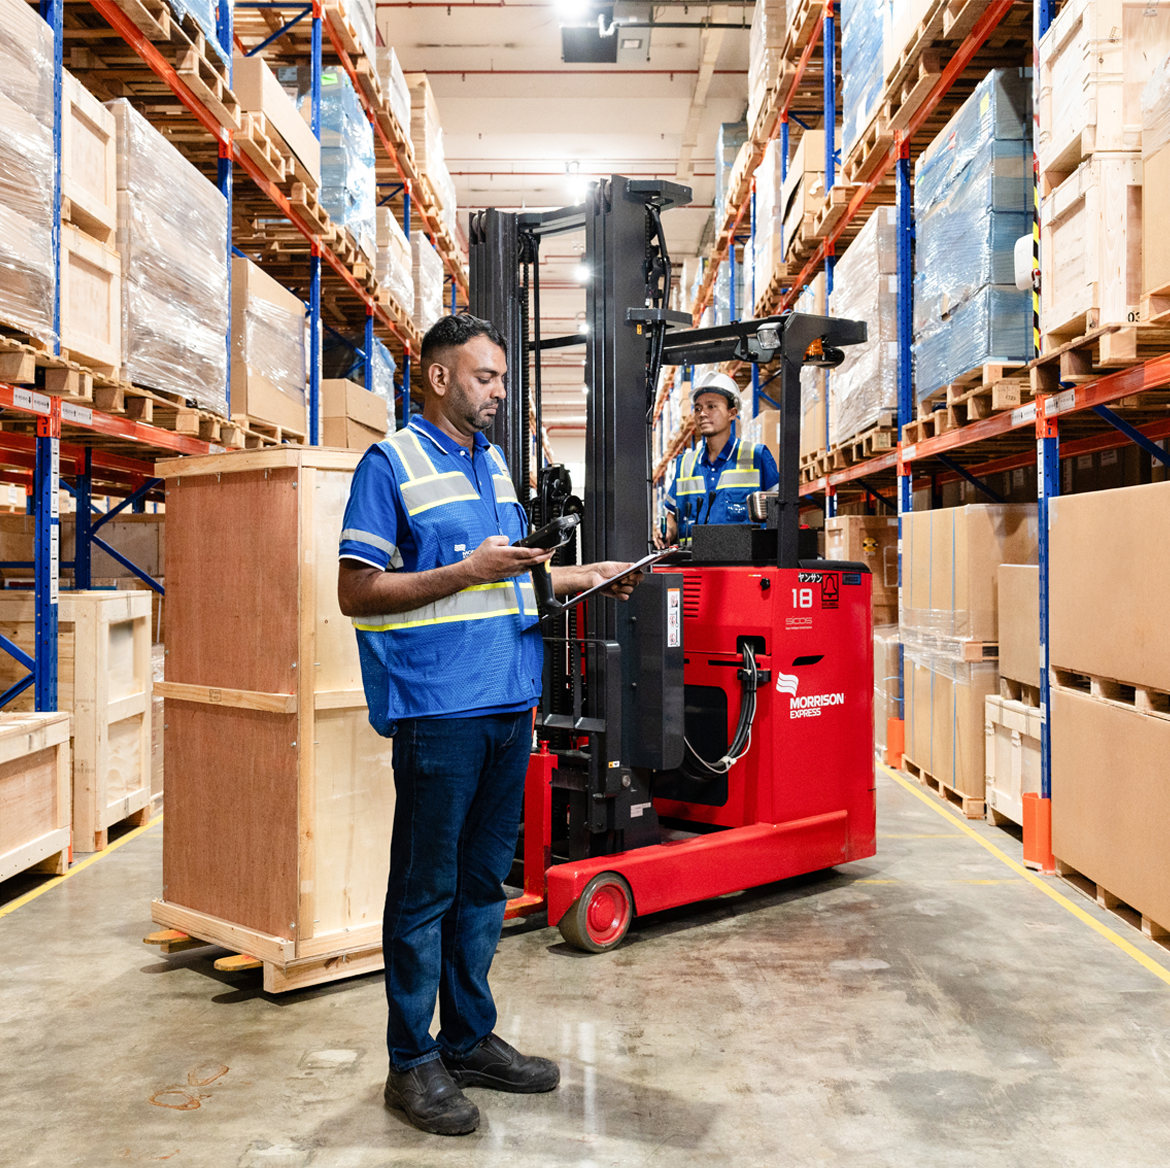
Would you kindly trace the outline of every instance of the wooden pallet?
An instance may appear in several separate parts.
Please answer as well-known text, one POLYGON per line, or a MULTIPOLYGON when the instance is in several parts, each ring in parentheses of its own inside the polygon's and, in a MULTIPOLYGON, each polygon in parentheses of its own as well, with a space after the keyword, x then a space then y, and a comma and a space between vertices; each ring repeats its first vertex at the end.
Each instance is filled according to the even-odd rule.
POLYGON ((291 151, 263 114, 246 112, 242 116, 241 130, 234 136, 234 141, 270 181, 278 185, 282 184, 291 172, 291 151))
POLYGON ((826 450, 803 456, 801 463, 802 482, 811 482, 825 475, 871 458, 882 452, 892 450, 897 446, 898 434, 896 427, 892 423, 892 416, 887 411, 877 425, 826 450))
POLYGON ((232 422, 243 434, 243 449, 257 449, 285 444, 307 445, 307 435, 285 427, 276 426, 248 415, 233 415, 232 422))
POLYGON ((1057 875, 1102 908, 1107 910, 1140 932, 1148 939, 1170 950, 1170 929, 1152 920, 1098 883, 1058 857, 1055 862, 1057 875))
POLYGON ((976 367, 950 383, 939 388, 917 403, 918 417, 903 427, 903 443, 914 444, 1000 412, 1017 408, 1032 398, 1032 386, 1023 363, 992 362, 976 367))
POLYGON ((863 184, 885 159, 894 143, 894 133, 882 115, 887 106, 879 104, 878 111, 853 145, 841 166, 842 181, 848 184, 863 184))
MULTIPOLYGON (((1133 366, 1170 351, 1170 325, 1143 323, 1131 324, 1109 324, 1067 341, 1049 338, 1051 345, 1045 345, 1041 355, 1028 366, 1031 388, 1034 394, 1059 392, 1062 388, 1095 380, 1107 371, 1133 366)), ((1140 405, 1137 400, 1123 399, 1110 405, 1114 409, 1140 405)), ((1162 390, 1162 397, 1149 399, 1154 402, 1167 400, 1162 390)))
POLYGON ((1170 721, 1170 694, 1155 687, 1132 684, 1112 679, 1054 667, 1052 671, 1055 683, 1064 688, 1086 693, 1099 700, 1147 715, 1170 721))
POLYGON ((92 399, 94 382, 101 376, 89 368, 69 359, 68 354, 58 355, 52 354, 42 341, 23 335, 0 335, 0 382, 22 386, 36 386, 45 393, 79 403, 89 403, 92 399))
POLYGON ((1040 707, 1040 701, 1039 688, 1007 678, 1001 675, 999 679, 999 686, 1000 696, 1006 700, 1017 701, 1031 707, 1040 707))
POLYGON ((903 771, 936 793, 940 799, 958 808, 967 819, 985 819, 986 809, 985 798, 968 796, 947 785, 904 755, 903 760, 903 771))
POLYGON ((198 34, 193 44, 180 58, 177 69, 178 76, 225 128, 236 130, 240 129, 240 107, 233 94, 218 60, 214 62, 209 58, 202 34, 198 34))

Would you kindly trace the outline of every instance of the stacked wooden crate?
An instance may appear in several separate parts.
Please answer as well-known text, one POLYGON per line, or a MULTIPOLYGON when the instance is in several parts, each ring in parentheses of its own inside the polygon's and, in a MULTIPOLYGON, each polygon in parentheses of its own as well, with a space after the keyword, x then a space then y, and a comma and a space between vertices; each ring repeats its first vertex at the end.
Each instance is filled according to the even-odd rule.
POLYGON ((62 712, 43 713, 0 713, 0 882, 28 869, 60 876, 67 870, 70 853, 70 760, 69 751, 70 715, 62 712))
POLYGON ((1157 589, 1170 567, 1170 549, 1157 535, 1170 523, 1170 482, 1060 497, 1049 501, 1051 562, 1050 623, 1052 770, 1052 846, 1060 871, 1080 873, 1097 886, 1098 899, 1111 908, 1121 901, 1140 914, 1145 932, 1164 937, 1170 925, 1170 853, 1165 844, 1170 827, 1170 790, 1166 782, 1166 761, 1170 754, 1170 628, 1157 589))
POLYGON ((1037 154, 1041 184, 1041 328, 1049 348, 1104 325, 1133 323, 1141 320, 1143 225, 1142 90, 1170 51, 1170 8, 1121 0, 1069 0, 1038 45, 1039 95, 1037 154))
POLYGON ((903 516, 900 636, 904 647, 905 769, 974 818, 985 812, 985 697, 998 693, 999 565, 1035 562, 1038 548, 1037 513, 1035 505, 986 505, 917 512, 903 516))
POLYGON ((1034 565, 1003 564, 998 570, 999 644, 1000 693, 985 698, 985 769, 988 813, 993 822, 1023 823, 1023 795, 1040 792, 1040 740, 1042 713, 1040 707, 1039 569, 1034 565))
POLYGON ((899 617, 898 559, 898 519, 892 516, 838 515, 825 519, 825 557, 830 560, 865 563, 872 573, 872 614, 874 626, 897 625, 899 617))
MULTIPOLYGON (((72 714, 72 820, 75 846, 83 852, 105 848, 109 827, 123 821, 146 822, 151 804, 151 600, 147 592, 94 591, 61 593, 59 605, 58 669, 58 703, 61 710, 72 714)), ((0 592, 0 631, 31 656, 35 631, 35 601, 30 593, 0 592)), ((0 655, 0 686, 7 688, 27 672, 15 659, 0 655)), ((33 699, 31 687, 10 704, 8 709, 32 711, 33 699)))

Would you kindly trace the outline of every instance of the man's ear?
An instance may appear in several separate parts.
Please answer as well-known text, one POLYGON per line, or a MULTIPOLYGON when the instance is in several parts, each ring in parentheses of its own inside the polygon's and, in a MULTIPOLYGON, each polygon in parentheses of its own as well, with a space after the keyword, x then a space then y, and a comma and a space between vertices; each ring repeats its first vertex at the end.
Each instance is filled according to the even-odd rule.
POLYGON ((444 396, 450 383, 450 371, 442 364, 438 362, 432 362, 426 369, 426 379, 429 390, 439 396, 444 396))

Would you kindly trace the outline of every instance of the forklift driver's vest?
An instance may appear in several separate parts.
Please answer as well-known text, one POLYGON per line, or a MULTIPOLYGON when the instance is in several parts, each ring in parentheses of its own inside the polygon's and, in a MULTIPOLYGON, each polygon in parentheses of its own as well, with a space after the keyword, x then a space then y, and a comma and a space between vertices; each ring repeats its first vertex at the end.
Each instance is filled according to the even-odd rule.
MULTIPOLYGON (((381 735, 394 735, 398 718, 453 715, 538 701, 542 683, 543 651, 535 593, 529 575, 497 582, 470 586, 453 595, 408 612, 354 618, 371 724, 381 735)), ((488 537, 503 534, 513 542, 527 534, 528 522, 517 498, 502 454, 492 445, 485 452, 494 464, 491 479, 494 496, 480 497, 462 468, 440 473, 414 430, 407 427, 380 443, 395 472, 417 553, 416 572, 456 563, 488 537)))
POLYGON ((714 491, 709 491, 699 462, 706 448, 704 442, 682 455, 676 486, 676 497, 678 509, 678 532, 680 539, 689 536, 691 527, 698 523, 708 524, 745 523, 749 521, 747 498, 760 489, 761 474, 756 465, 757 446, 737 440, 730 456, 716 483, 714 491))

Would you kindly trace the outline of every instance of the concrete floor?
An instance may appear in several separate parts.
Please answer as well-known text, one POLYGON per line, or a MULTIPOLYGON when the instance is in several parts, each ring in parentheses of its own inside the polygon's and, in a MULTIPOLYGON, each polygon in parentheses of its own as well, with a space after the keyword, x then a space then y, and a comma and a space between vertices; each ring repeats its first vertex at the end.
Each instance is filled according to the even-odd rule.
MULTIPOLYGON (((872 861, 641 920, 617 952, 588 958, 565 948, 556 932, 527 921, 506 929, 493 972, 502 1034, 524 1050, 557 1057, 564 1077, 557 1093, 531 1098, 472 1091, 484 1117, 478 1134, 458 1139, 425 1136, 382 1107, 384 1000, 378 975, 275 998, 261 992, 258 973, 217 974, 210 949, 161 958, 141 944, 151 926, 146 905, 160 884, 161 826, 147 831, 0 920, 0 1163, 16 1167, 164 1163, 204 1168, 373 1168, 384 1165, 762 1166, 1116 1168, 1167 1164, 1170 1129, 1170 987, 1068 909, 1073 903, 1164 966, 1170 956, 1057 880, 1065 905, 1047 896, 967 834, 941 807, 879 772, 879 855, 872 861)), ((1021 845, 1011 835, 979 822, 974 832, 1018 860, 1021 845)), ((0 905, 30 884, 0 884, 0 905)))

